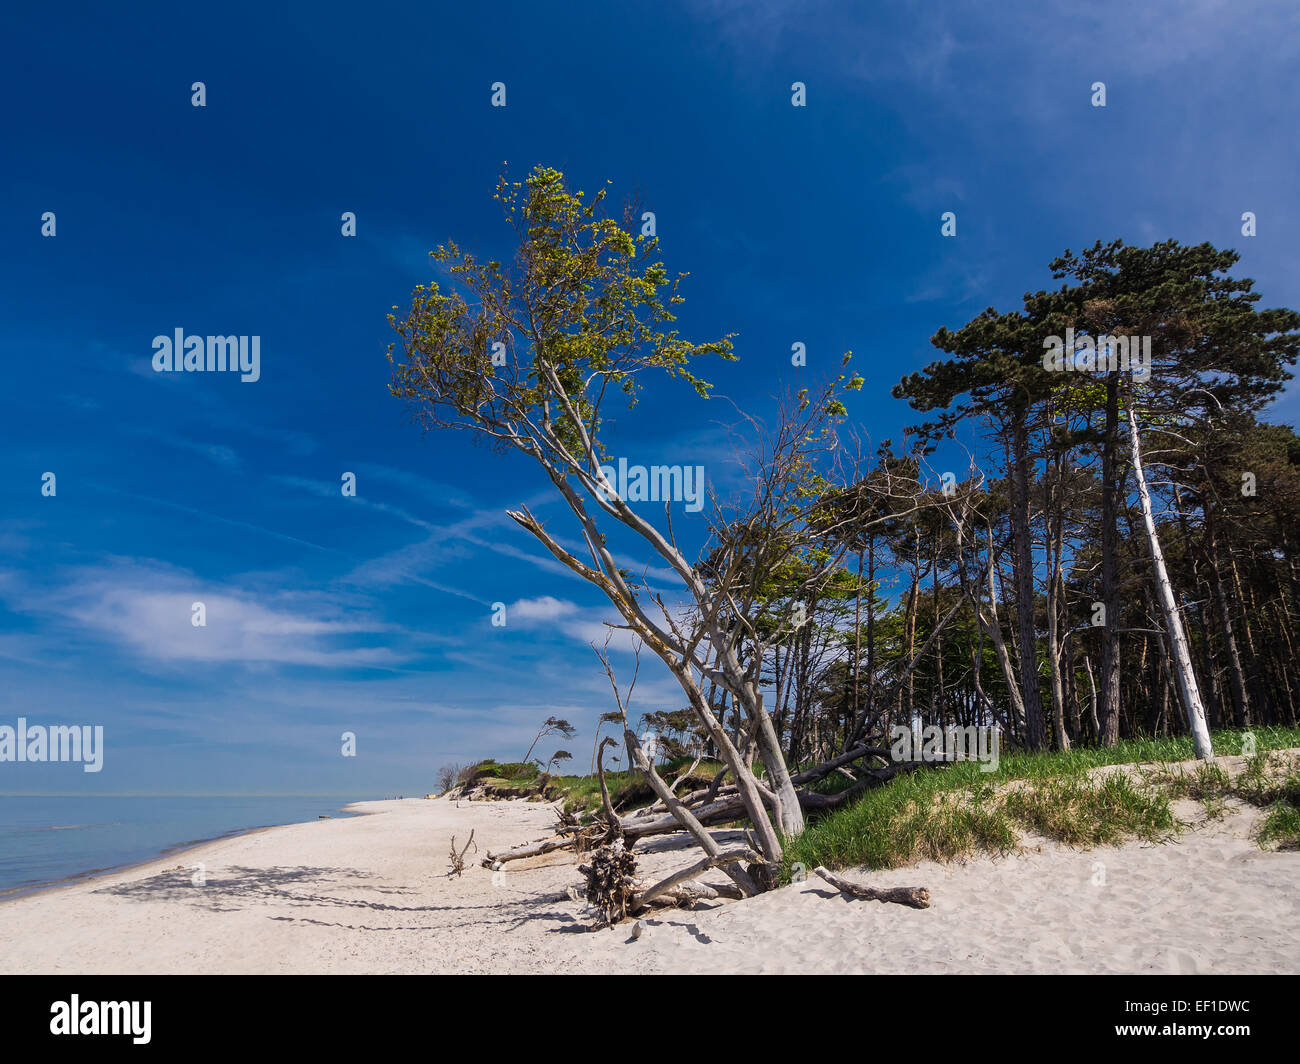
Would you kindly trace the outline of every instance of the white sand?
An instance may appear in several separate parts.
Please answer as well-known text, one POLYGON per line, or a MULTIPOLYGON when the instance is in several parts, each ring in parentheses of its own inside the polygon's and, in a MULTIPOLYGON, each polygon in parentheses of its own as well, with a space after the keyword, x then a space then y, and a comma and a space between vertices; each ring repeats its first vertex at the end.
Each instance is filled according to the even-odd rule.
MULTIPOLYGON (((114 875, 0 904, 0 973, 857 972, 1085 973, 1092 972, 1300 972, 1300 853, 1266 853, 1246 836, 1258 812, 1233 802, 1225 819, 1205 822, 1173 843, 1074 851, 1046 842, 1017 856, 845 876, 877 885, 926 885, 933 896, 929 910, 844 899, 816 878, 752 900, 651 917, 640 940, 630 940, 630 925, 588 934, 589 913, 564 892, 580 883, 572 855, 556 854, 508 865, 502 878, 474 863, 458 880, 446 877, 449 835, 464 841, 472 827, 481 853, 545 836, 554 818, 549 806, 519 802, 453 803, 442 800, 409 799, 354 807, 377 815, 286 826, 214 843, 114 875), (193 865, 203 863, 206 885, 192 885, 193 865)), ((682 843, 661 840, 638 862, 649 877, 683 866, 697 856, 682 843)), ((1195 820, 1199 805, 1179 803, 1181 817, 1195 820)))

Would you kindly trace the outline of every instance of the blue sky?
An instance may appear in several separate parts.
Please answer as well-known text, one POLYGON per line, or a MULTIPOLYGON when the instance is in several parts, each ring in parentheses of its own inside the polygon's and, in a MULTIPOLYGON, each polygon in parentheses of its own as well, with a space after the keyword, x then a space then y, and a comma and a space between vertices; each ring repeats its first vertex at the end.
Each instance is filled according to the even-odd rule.
MULTIPOLYGON (((1209 241, 1239 250, 1267 305, 1300 306, 1296 269, 1300 8, 1256 3, 976 4, 663 3, 362 5, 77 6, 0 14, 5 162, 0 171, 0 334, 7 385, 0 393, 0 722, 103 724, 105 768, 0 764, 0 792, 420 794, 442 761, 522 755, 540 718, 557 713, 581 727, 569 749, 587 766, 595 717, 612 707, 607 682, 588 644, 612 613, 503 515, 524 501, 560 521, 535 471, 448 434, 422 435, 388 391, 386 314, 433 276, 426 252, 448 238, 490 255, 508 255, 507 231, 490 194, 500 166, 555 165, 588 190, 611 178, 614 198, 638 190, 655 214, 666 264, 689 273, 680 327, 695 340, 735 331, 738 361, 705 374, 740 407, 762 414, 775 394, 834 372, 848 348, 868 383, 849 408, 858 430, 879 441, 915 420, 888 388, 933 357, 929 335, 1050 283, 1047 262, 1097 239, 1209 241), (261 337, 261 379, 153 372, 151 340, 174 330, 261 337), (957 237, 940 237, 940 214, 957 212, 957 237), (807 344, 809 367, 790 367, 793 342, 807 344), (357 734, 357 757, 341 757, 341 732, 357 734), (207 604, 207 627, 190 625, 191 602, 207 604), (1258 236, 1239 235, 1245 210, 1257 213, 1258 236), (494 601, 507 602, 507 627, 490 626, 494 601), (791 107, 792 82, 807 84, 807 107, 791 107), (356 212, 357 237, 340 235, 342 212, 356 212), (357 499, 339 492, 343 472, 357 474, 357 499), (192 82, 205 82, 207 107, 190 106, 192 82), (1106 82, 1107 107, 1091 106, 1092 82, 1106 82), (507 107, 489 106, 495 81, 506 83, 507 107), (44 211, 56 212, 56 236, 40 235, 44 211), (57 496, 40 494, 45 471, 57 474, 57 496)), ((614 427, 614 452, 727 473, 727 405, 659 386, 614 427)), ((670 678, 643 669, 638 709, 679 708, 670 678)), ((1294 424, 1300 403, 1294 383, 1271 416, 1294 424)))

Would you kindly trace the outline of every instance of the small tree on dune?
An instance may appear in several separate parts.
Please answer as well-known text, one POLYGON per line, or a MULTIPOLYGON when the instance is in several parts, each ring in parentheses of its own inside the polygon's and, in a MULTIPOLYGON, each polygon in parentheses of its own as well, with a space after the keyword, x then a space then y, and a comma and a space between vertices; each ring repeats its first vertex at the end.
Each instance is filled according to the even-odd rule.
POLYGON ((552 756, 545 766, 544 773, 550 774, 552 767, 557 768, 561 762, 571 760, 573 755, 564 750, 558 750, 552 756))

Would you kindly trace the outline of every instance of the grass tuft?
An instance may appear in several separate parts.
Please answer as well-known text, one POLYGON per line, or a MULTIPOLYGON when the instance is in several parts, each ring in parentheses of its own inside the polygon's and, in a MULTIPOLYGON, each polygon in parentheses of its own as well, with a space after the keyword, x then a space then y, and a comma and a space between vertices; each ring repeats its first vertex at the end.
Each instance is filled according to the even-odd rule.
MULTIPOLYGON (((1300 774, 1278 782, 1276 749, 1300 746, 1300 728, 1258 728, 1254 733, 1258 755, 1248 759, 1246 773, 1234 781, 1217 765, 1200 765, 1190 772, 1152 772, 1137 782, 1124 773, 1112 773, 1099 780, 1087 778, 1090 771, 1107 765, 1188 761, 1196 757, 1191 738, 1136 739, 1115 746, 1036 754, 1013 752, 1001 757, 997 770, 985 773, 978 762, 961 762, 936 770, 906 774, 813 821, 798 838, 787 841, 781 879, 789 882, 793 865, 882 869, 900 867, 922 859, 955 860, 980 852, 1005 854, 1018 848, 1020 831, 1028 830, 1071 846, 1085 848, 1137 838, 1154 842, 1167 840, 1181 828, 1169 802, 1178 797, 1202 801, 1210 815, 1222 814, 1224 800, 1230 795, 1273 808, 1259 831, 1260 842, 1275 842, 1281 847, 1300 847, 1300 774)), ((1216 755, 1238 755, 1243 749, 1242 733, 1218 732, 1212 737, 1216 755)))

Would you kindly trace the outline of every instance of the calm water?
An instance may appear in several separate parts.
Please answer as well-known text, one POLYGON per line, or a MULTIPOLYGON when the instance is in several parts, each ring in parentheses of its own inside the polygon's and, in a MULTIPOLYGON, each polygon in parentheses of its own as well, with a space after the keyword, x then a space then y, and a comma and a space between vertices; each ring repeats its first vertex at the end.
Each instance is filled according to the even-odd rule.
POLYGON ((361 799, 354 797, 191 797, 152 798, 136 797, 0 797, 0 895, 156 857, 183 845, 260 827, 312 821, 320 815, 344 817, 339 807, 361 799))

